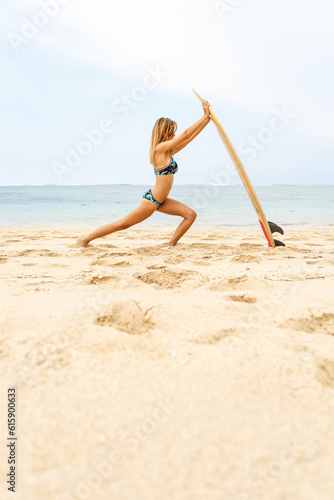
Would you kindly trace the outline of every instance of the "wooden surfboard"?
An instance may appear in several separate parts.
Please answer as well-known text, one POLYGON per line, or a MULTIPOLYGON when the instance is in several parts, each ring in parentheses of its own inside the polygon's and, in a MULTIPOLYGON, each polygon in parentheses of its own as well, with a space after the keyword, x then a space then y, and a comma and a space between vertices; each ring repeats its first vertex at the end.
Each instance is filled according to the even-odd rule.
MULTIPOLYGON (((240 177, 253 205, 263 232, 268 242, 268 247, 285 246, 283 242, 274 239, 272 235, 275 232, 279 232, 280 234, 284 234, 284 230, 272 222, 268 222, 258 198, 242 163, 232 144, 214 112, 210 106, 210 115, 218 130, 219 134, 240 177)), ((203 101, 202 97, 194 90, 193 91, 201 101, 203 101)))

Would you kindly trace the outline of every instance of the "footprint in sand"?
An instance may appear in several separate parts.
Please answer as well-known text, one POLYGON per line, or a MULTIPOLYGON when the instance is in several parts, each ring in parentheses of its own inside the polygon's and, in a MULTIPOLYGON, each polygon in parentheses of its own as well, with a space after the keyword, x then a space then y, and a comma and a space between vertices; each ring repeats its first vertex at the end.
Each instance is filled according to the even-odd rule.
POLYGON ((105 252, 100 255, 97 256, 97 260, 102 259, 109 258, 122 257, 131 257, 132 255, 131 253, 123 252, 105 252))
POLYGON ((184 270, 176 271, 161 269, 163 270, 157 270, 151 271, 145 274, 139 274, 134 276, 136 277, 145 283, 153 285, 159 288, 170 289, 176 287, 180 287, 182 283, 188 280, 192 279, 196 277, 201 277, 204 281, 204 277, 200 275, 197 272, 184 270))
POLYGON ((87 248, 82 248, 82 251, 78 253, 73 254, 70 256, 75 257, 79 256, 82 257, 96 257, 99 251, 100 250, 91 248, 87 250, 87 248))
POLYGON ((245 283, 248 279, 247 275, 245 274, 240 274, 240 276, 235 278, 230 278, 226 280, 220 279, 216 279, 212 280, 212 281, 209 288, 213 291, 226 291, 230 289, 242 288, 245 283))
POLYGON ((235 255, 239 255, 239 251, 237 249, 233 249, 231 248, 227 250, 222 251, 224 252, 216 251, 214 254, 214 260, 221 261, 221 260, 225 260, 227 257, 235 255))
POLYGON ((116 262, 109 258, 110 259, 99 259, 91 263, 92 267, 94 265, 98 265, 108 267, 131 267, 132 264, 131 263, 126 261, 116 262))
POLYGON ((98 259, 90 263, 92 264, 89 265, 93 266, 97 265, 109 267, 113 264, 110 261, 110 260, 98 258, 98 259))
POLYGON ((95 323, 102 326, 111 326, 121 331, 131 334, 141 334, 150 330, 154 324, 151 318, 151 309, 153 308, 143 310, 139 304, 135 301, 131 301, 129 302, 124 302, 109 304, 104 307, 96 318, 95 323))
POLYGON ((98 246, 100 247, 98 248, 119 248, 115 245, 111 244, 103 244, 98 246))
POLYGON ((96 259, 95 263, 98 264, 98 261, 101 260, 108 258, 112 257, 111 256, 110 252, 105 252, 100 255, 96 255, 96 253, 94 253, 94 255, 96 258, 96 259))
MULTIPOLYGON (((189 248, 194 249, 199 249, 216 251, 219 247, 220 250, 222 247, 222 245, 217 244, 213 244, 205 243, 197 242, 199 243, 193 243, 189 245, 189 248)), ((224 249, 225 247, 228 248, 230 248, 223 245, 224 249)))
POLYGON ((171 255, 168 257, 169 258, 164 260, 165 263, 168 264, 176 265, 181 263, 185 261, 186 259, 186 258, 180 255, 175 255, 177 256, 171 255))
POLYGON ((109 254, 109 257, 117 257, 132 256, 132 254, 131 253, 123 252, 113 252, 109 254))
POLYGON ((212 281, 209 287, 211 291, 226 291, 227 287, 227 282, 228 281, 219 279, 219 280, 216 279, 212 281))
POLYGON ((16 256, 19 257, 29 255, 33 252, 35 252, 35 249, 27 249, 19 252, 17 252, 16 256))
POLYGON ((196 338, 189 339, 187 340, 196 344, 206 344, 213 345, 219 343, 220 341, 229 337, 235 333, 235 330, 231 329, 221 329, 221 330, 214 332, 208 332, 208 333, 196 338))
MULTIPOLYGON (((291 251, 297 253, 310 253, 313 251, 310 249, 304 249, 296 247, 289 246, 288 249, 288 251, 291 251)), ((281 248, 285 248, 283 247, 278 247, 281 248)))
POLYGON ((120 278, 117 276, 93 276, 87 281, 83 281, 82 284, 98 285, 110 282, 115 282, 120 281, 120 278))
POLYGON ((240 247, 245 248, 249 250, 254 249, 263 248, 263 246, 262 244, 248 243, 242 243, 241 242, 240 247))
POLYGON ((205 261, 200 260, 200 261, 195 260, 191 262, 193 263, 192 264, 200 266, 210 266, 211 264, 211 262, 208 262, 204 260, 205 261))
POLYGON ((58 257, 62 255, 61 254, 54 252, 53 252, 48 249, 43 249, 39 250, 35 249, 27 249, 17 253, 18 258, 20 256, 22 256, 31 255, 32 253, 38 256, 58 257))
POLYGON ((62 256, 59 253, 53 252, 47 249, 43 249, 39 251, 37 251, 37 255, 41 256, 56 257, 62 256))
POLYGON ((231 259, 231 262, 244 263, 249 263, 253 262, 260 263, 261 259, 257 256, 247 255, 237 255, 231 259))
POLYGON ((157 265, 152 265, 145 267, 149 270, 157 270, 166 269, 166 266, 164 265, 161 266, 157 265))
POLYGON ((163 245, 152 247, 142 247, 134 249, 134 252, 137 254, 147 256, 159 256, 163 254, 165 254, 167 247, 164 243, 163 245))
POLYGON ((282 328, 291 328, 298 331, 302 331, 308 333, 321 333, 330 335, 334 335, 334 313, 324 313, 320 316, 316 316, 311 313, 310 317, 298 318, 289 319, 289 320, 279 325, 282 328))
POLYGON ((325 358, 317 362, 318 371, 317 372, 317 379, 325 386, 333 387, 334 385, 334 361, 325 358))
POLYGON ((229 295, 227 299, 236 302, 241 302, 248 303, 252 304, 257 302, 257 301, 256 297, 249 296, 245 295, 229 295))
POLYGON ((70 244, 66 245, 66 248, 81 250, 80 252, 75 255, 94 255, 102 251, 105 251, 104 246, 96 246, 89 244, 85 247, 82 247, 75 243, 76 244, 70 244))

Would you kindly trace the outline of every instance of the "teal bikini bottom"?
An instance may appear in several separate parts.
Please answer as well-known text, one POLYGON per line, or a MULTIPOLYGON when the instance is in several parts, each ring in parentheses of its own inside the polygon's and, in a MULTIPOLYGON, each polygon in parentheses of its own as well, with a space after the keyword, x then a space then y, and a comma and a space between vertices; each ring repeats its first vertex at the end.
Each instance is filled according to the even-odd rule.
POLYGON ((142 198, 144 198, 150 201, 151 201, 157 205, 158 209, 162 206, 164 202, 162 203, 160 203, 153 197, 151 189, 149 189, 143 196, 142 198))

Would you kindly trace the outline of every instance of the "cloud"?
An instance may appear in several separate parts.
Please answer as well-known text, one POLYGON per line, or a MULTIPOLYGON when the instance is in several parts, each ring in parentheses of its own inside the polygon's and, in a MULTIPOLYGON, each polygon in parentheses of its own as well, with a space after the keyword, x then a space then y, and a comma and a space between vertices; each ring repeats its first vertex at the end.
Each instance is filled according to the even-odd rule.
MULTIPOLYGON (((22 107, 33 94, 35 109, 31 121, 39 111, 44 120, 44 109, 55 122, 55 116, 71 123, 74 130, 94 124, 105 102, 110 102, 135 86, 140 85, 148 67, 159 67, 169 75, 159 84, 153 106, 148 98, 145 102, 141 119, 147 129, 151 126, 152 117, 166 109, 185 122, 192 118, 190 102, 200 106, 191 93, 192 87, 210 100, 222 123, 237 136, 247 136, 248 130, 262 127, 274 108, 285 107, 296 116, 289 128, 289 145, 313 138, 312 147, 323 147, 327 155, 332 146, 333 115, 334 100, 331 83, 334 76, 334 71, 328 62, 332 60, 334 3, 330 0, 320 0, 316 3, 310 0, 245 0, 241 2, 205 0, 198 2, 191 0, 171 0, 167 3, 154 0, 128 0, 124 3, 107 0, 69 0, 59 7, 57 14, 50 18, 46 26, 39 29, 35 36, 15 54, 7 39, 7 32, 20 33, 27 19, 31 21, 47 2, 57 2, 61 0, 6 0, 0 21, 4 50, 0 60, 0 67, 8 69, 5 76, 8 80, 6 100, 17 103, 19 86, 28 81, 31 86, 22 88, 22 107), (222 18, 217 9, 217 5, 230 7, 222 18)), ((137 111, 134 111, 124 130, 135 133, 134 121, 137 111)), ((24 137, 24 127, 32 131, 31 122, 20 122, 24 137)), ((59 132, 54 128, 53 137, 59 139, 59 132)), ((189 154, 192 161, 197 159, 189 154)))
MULTIPOLYGON (((334 38, 332 27, 334 7, 330 0, 320 0, 315 4, 309 0, 281 0, 277 2, 268 2, 264 0, 245 0, 235 7, 236 2, 225 0, 217 3, 231 6, 222 20, 218 12, 216 1, 210 0, 195 3, 191 0, 169 0, 168 4, 150 0, 127 0, 126 4, 101 0, 97 3, 90 0, 68 0, 67 4, 60 7, 59 12, 51 21, 47 29, 41 29, 33 42, 44 45, 47 49, 61 52, 83 62, 117 72, 124 77, 139 79, 148 65, 160 64, 172 76, 164 82, 163 89, 169 92, 186 93, 194 86, 203 93, 233 100, 254 108, 264 109, 274 101, 277 94, 281 100, 300 99, 300 94, 308 94, 308 76, 312 76, 312 68, 306 71, 302 82, 298 77, 298 68, 307 65, 309 54, 331 54, 334 38)), ((25 16, 31 19, 46 1, 18 0, 16 4, 17 21, 25 16)))

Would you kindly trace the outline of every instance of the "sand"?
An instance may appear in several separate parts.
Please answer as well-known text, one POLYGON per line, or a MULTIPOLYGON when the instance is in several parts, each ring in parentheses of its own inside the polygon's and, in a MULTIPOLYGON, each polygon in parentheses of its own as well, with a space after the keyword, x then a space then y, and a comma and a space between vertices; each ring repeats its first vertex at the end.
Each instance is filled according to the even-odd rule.
POLYGON ((121 500, 329 500, 334 498, 334 300, 334 230, 289 228, 283 238, 286 248, 269 249, 260 229, 226 228, 191 229, 174 248, 165 247, 172 230, 136 227, 95 241, 87 249, 76 246, 74 238, 94 228, 1 228, 0 252, 1 292, 1 464, 1 498, 32 500, 114 499, 121 500), (17 493, 7 492, 6 404, 8 386, 17 390, 17 493))

